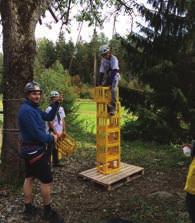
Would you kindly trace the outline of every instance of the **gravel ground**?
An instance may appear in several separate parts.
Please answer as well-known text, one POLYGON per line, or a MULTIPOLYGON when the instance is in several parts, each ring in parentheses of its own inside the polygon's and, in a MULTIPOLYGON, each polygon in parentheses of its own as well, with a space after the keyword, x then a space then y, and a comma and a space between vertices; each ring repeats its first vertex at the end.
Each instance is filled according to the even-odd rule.
MULTIPOLYGON (((185 182, 185 173, 186 169, 181 168, 175 170, 171 170, 168 174, 164 172, 156 172, 153 170, 145 170, 145 175, 142 177, 113 191, 108 192, 103 188, 88 181, 85 181, 78 177, 78 173, 84 170, 94 167, 94 158, 81 159, 82 154, 77 154, 64 161, 65 165, 63 168, 54 168, 54 180, 52 198, 52 205, 64 218, 66 223, 100 223, 111 222, 106 219, 116 218, 120 217, 120 218, 128 220, 134 223, 167 223, 169 218, 165 216, 170 216, 169 223, 188 223, 188 218, 184 204, 185 194, 183 191, 183 182, 185 182), (159 194, 153 192, 159 192, 164 191, 171 195, 164 198, 158 198, 159 194), (167 212, 169 205, 171 209, 174 206, 176 213, 172 213, 167 212), (182 221, 178 221, 177 219, 183 219, 182 221), (174 216, 179 216, 178 218, 174 216)), ((35 181, 34 198, 34 204, 38 207, 40 207, 40 214, 37 218, 29 219, 25 219, 23 215, 23 201, 22 188, 14 192, 4 188, 0 188, 0 223, 45 223, 42 219, 42 203, 39 191, 39 183, 35 181)), ((94 153, 90 156, 94 157, 94 153)))

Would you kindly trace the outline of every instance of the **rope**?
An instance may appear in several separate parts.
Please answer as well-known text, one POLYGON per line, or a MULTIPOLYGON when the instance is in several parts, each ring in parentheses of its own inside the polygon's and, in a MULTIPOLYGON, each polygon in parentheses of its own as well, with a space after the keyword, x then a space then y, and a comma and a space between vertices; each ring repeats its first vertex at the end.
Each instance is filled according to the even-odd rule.
POLYGON ((23 98, 17 98, 7 99, 3 98, 3 101, 20 101, 25 99, 23 98))
POLYGON ((79 30, 76 42, 75 47, 73 51, 69 66, 68 71, 70 72, 73 61, 77 47, 78 41, 79 43, 80 36, 82 29, 84 21, 83 23, 83 21, 79 23, 78 30, 79 30))
POLYGON ((116 18, 117 14, 116 16, 115 14, 113 24, 112 37, 113 38, 116 33, 116 18))
POLYGON ((4 131, 7 132, 5 131, 10 132, 20 132, 20 130, 18 129, 9 129, 1 128, 0 130, 3 131, 4 131))

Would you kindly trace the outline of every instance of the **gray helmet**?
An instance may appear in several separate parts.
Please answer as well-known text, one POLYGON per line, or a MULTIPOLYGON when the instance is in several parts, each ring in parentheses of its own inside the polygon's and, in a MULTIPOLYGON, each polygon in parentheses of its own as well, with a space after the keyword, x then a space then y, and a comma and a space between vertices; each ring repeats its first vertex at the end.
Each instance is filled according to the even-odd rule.
POLYGON ((60 96, 59 92, 57 91, 51 91, 50 94, 50 98, 58 96, 60 96))
POLYGON ((37 91, 42 92, 41 88, 40 87, 39 83, 38 83, 34 81, 30 82, 29 82, 25 85, 24 89, 24 93, 29 93, 30 92, 37 91))
POLYGON ((110 49, 108 45, 102 45, 101 47, 100 45, 99 51, 101 55, 105 54, 110 51, 110 49))

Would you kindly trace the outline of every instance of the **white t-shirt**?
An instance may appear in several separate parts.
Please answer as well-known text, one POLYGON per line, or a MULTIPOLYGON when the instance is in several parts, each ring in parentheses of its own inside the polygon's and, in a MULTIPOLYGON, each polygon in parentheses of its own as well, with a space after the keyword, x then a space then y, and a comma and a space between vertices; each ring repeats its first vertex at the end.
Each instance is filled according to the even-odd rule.
POLYGON ((110 59, 108 59, 102 58, 101 61, 100 69, 100 73, 104 73, 104 74, 110 71, 111 70, 115 70, 115 69, 119 70, 119 63, 117 57, 113 55, 112 54, 110 59))
MULTIPOLYGON (((53 126, 53 127, 56 133, 57 132, 59 134, 61 134, 63 131, 63 120, 65 117, 65 112, 63 108, 63 107, 60 106, 58 112, 59 116, 59 118, 57 114, 52 122, 53 126)), ((52 109, 50 105, 46 110, 46 111, 48 114, 51 109, 52 109)), ((47 133, 49 130, 48 123, 46 129, 47 129, 47 133)))

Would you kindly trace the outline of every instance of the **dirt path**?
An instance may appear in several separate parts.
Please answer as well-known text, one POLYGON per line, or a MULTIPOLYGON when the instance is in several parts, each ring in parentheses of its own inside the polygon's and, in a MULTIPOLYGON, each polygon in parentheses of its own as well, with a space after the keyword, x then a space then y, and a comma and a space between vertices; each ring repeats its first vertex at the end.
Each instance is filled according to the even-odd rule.
MULTIPOLYGON (((125 185, 114 191, 108 192, 102 188, 78 177, 78 173, 94 166, 94 159, 90 157, 87 160, 81 153, 75 155, 69 159, 65 160, 65 167, 61 168, 56 168, 54 171, 54 184, 52 197, 53 205, 64 217, 66 223, 101 223, 106 222, 105 220, 115 217, 119 217, 130 220, 134 223, 188 223, 188 217, 185 209, 184 200, 185 194, 183 191, 183 185, 185 180, 186 168, 184 167, 179 167, 168 172, 156 172, 150 169, 145 169, 145 174, 142 178, 138 179, 127 185, 125 185), (170 197, 160 198, 157 196, 152 197, 151 194, 158 191, 164 191, 169 193, 170 197)), ((0 195, 0 223, 43 223, 40 216, 37 219, 25 220, 22 213, 23 207, 22 192, 20 191, 14 193, 8 191, 7 196, 3 195, 0 195)), ((41 207, 42 203, 38 191, 38 184, 36 184, 35 195, 34 201, 37 206, 41 207)))

